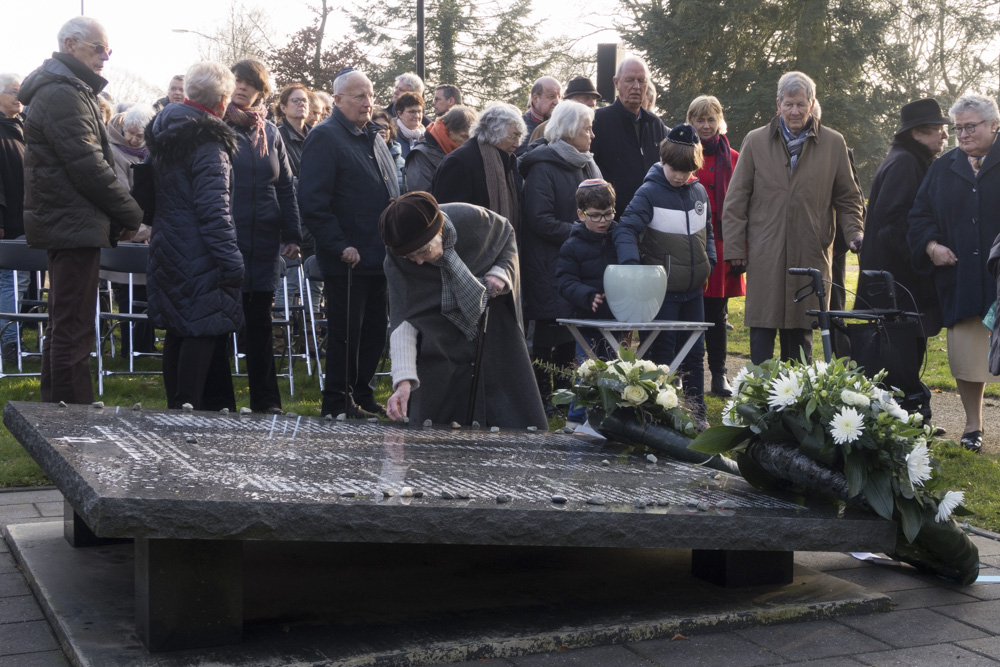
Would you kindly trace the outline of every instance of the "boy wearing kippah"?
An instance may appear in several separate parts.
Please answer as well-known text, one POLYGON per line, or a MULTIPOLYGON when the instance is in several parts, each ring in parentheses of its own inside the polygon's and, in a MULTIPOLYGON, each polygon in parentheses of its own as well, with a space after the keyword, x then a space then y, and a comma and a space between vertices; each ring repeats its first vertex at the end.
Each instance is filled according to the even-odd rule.
MULTIPOLYGON (((605 299, 603 280, 605 268, 610 264, 618 264, 616 252, 610 231, 614 228, 615 192, 612 185, 602 179, 587 179, 580 184, 576 193, 578 223, 574 224, 569 237, 561 247, 556 269, 556 281, 560 293, 575 309, 573 316, 579 319, 614 319, 605 299)), ((591 342, 592 349, 603 359, 615 358, 617 351, 611 349, 597 330, 587 329, 580 332, 591 342)))
MULTIPOLYGON (((667 293, 656 320, 704 322, 703 287, 717 261, 708 193, 694 176, 704 162, 698 133, 691 125, 681 124, 672 129, 660 146, 660 164, 653 165, 626 210, 613 234, 620 264, 658 264, 664 266, 668 274, 667 293)), ((706 428, 704 394, 704 338, 702 334, 682 362, 679 370, 696 425, 706 428)), ((656 364, 669 364, 683 343, 675 332, 662 332, 654 341, 646 356, 656 364)))

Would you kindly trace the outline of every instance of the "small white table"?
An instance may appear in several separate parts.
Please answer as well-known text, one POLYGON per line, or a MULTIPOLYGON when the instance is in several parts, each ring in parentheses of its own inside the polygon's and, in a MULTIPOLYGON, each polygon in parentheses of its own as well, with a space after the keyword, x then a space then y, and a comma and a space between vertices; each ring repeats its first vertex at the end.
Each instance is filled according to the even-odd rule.
POLYGON ((652 332, 640 345, 637 351, 637 357, 641 359, 661 331, 689 332, 688 338, 669 364, 670 370, 675 370, 687 355, 695 343, 698 336, 715 324, 705 322, 659 321, 632 323, 613 320, 556 319, 558 323, 567 327, 572 335, 591 359, 598 360, 597 356, 579 330, 580 327, 598 329, 614 350, 620 345, 611 332, 626 331, 652 332))

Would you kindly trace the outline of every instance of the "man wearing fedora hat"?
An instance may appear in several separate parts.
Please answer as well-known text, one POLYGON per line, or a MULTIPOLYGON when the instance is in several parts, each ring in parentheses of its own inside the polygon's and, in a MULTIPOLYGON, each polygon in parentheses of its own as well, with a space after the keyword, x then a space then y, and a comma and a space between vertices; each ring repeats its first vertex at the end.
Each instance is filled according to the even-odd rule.
MULTIPOLYGON (((922 329, 918 335, 919 358, 912 360, 918 366, 926 348, 926 337, 934 336, 942 326, 942 316, 932 276, 918 274, 911 263, 911 251, 904 241, 909 229, 908 216, 920 186, 929 167, 943 148, 948 138, 947 126, 951 123, 935 100, 927 98, 911 102, 903 106, 900 112, 900 128, 896 131, 889 153, 877 170, 873 180, 866 223, 866 236, 859 263, 862 270, 888 271, 894 276, 898 307, 904 310, 920 312, 922 316, 922 329)), ((860 273, 855 309, 891 307, 883 291, 872 285, 872 278, 860 273)), ((913 399, 905 408, 919 411, 930 420, 930 392, 925 388, 923 399, 913 399)))
MULTIPOLYGON (((579 76, 574 78, 569 82, 563 95, 563 99, 569 101, 575 101, 591 108, 596 108, 597 101, 601 100, 601 96, 592 82, 588 77, 579 76)), ((548 120, 545 120, 534 129, 529 135, 528 146, 543 136, 548 120)))
POLYGON ((472 418, 484 426, 548 428, 526 345, 521 317, 519 265, 513 227, 502 217, 482 207, 461 203, 439 205, 431 193, 415 190, 392 201, 379 218, 379 232, 386 246, 385 271, 388 285, 390 313, 390 352, 394 392, 387 404, 387 415, 395 421, 407 417, 418 424, 429 418, 433 423, 467 423, 472 399, 472 418))

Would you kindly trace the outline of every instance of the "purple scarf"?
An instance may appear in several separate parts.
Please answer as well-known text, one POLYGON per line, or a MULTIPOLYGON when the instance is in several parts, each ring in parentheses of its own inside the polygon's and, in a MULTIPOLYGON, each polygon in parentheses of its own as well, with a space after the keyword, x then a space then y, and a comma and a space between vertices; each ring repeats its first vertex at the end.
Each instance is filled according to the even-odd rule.
POLYGON ((116 144, 117 148, 127 155, 138 158, 142 159, 146 158, 148 152, 146 148, 138 148, 140 149, 131 148, 130 146, 121 144, 116 144))
POLYGON ((265 106, 261 104, 253 108, 242 108, 230 102, 225 110, 224 119, 235 126, 254 130, 251 144, 258 148, 261 157, 268 155, 268 144, 264 128, 267 111, 265 106))

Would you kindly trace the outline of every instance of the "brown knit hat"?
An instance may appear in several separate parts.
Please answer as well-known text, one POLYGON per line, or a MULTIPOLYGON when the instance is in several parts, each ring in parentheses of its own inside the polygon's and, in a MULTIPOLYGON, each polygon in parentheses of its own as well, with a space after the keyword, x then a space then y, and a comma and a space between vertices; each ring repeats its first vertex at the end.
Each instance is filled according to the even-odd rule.
POLYGON ((379 220, 379 232, 383 241, 389 250, 396 256, 404 256, 420 249, 432 240, 442 230, 444 219, 435 198, 429 192, 415 191, 407 193, 392 201, 382 213, 379 220))

